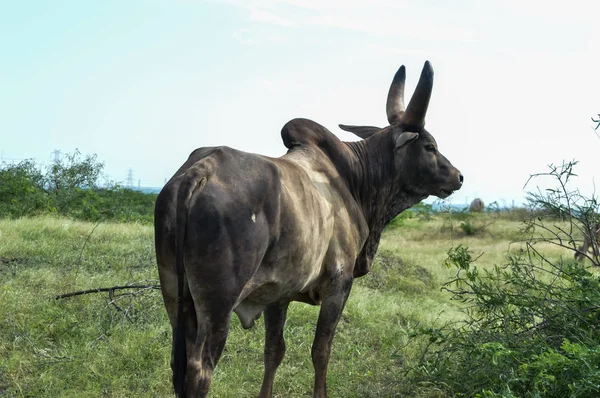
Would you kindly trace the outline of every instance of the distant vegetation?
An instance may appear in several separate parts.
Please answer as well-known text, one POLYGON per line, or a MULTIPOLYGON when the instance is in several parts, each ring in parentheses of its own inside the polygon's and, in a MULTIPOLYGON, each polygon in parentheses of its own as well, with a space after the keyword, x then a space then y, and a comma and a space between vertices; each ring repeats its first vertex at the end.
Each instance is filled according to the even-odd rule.
POLYGON ((88 221, 114 221, 123 222, 134 221, 152 224, 154 203, 157 195, 143 193, 109 183, 102 187, 100 183, 104 166, 95 155, 84 156, 77 151, 72 154, 67 154, 64 159, 43 168, 37 165, 31 160, 26 160, 16 164, 0 164, 0 218, 15 218, 50 214, 88 221))

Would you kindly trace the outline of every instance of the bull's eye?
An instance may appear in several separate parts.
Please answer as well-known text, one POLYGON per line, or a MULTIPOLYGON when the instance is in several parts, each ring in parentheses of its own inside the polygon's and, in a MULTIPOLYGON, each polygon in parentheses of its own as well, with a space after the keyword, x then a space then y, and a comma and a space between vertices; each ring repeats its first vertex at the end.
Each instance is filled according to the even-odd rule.
POLYGON ((433 144, 429 144, 425 146, 425 150, 429 152, 434 153, 436 152, 436 149, 434 145, 433 144))

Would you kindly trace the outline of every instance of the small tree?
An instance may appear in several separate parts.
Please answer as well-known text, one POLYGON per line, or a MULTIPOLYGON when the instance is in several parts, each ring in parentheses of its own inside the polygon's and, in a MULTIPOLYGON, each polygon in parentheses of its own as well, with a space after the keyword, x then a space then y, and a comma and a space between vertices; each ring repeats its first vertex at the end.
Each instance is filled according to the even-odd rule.
MULTIPOLYGON (((98 200, 95 191, 98 187, 98 182, 102 174, 104 164, 98 161, 96 155, 89 155, 83 156, 77 149, 73 154, 66 154, 65 158, 55 162, 46 168, 45 184, 47 191, 51 197, 51 201, 56 212, 60 214, 69 214, 85 212, 87 202, 93 202, 98 200)), ((83 217, 86 218, 93 218, 93 214, 90 214, 91 217, 83 217)))

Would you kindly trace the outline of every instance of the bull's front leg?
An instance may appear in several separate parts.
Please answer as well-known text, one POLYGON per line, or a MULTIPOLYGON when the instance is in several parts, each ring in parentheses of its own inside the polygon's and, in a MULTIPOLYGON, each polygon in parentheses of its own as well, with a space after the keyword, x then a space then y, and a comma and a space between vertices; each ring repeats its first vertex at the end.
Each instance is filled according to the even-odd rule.
POLYGON ((327 370, 334 333, 352 286, 352 276, 347 279, 340 281, 335 290, 322 301, 314 340, 312 348, 312 358, 315 371, 314 398, 327 398, 326 382, 327 370))

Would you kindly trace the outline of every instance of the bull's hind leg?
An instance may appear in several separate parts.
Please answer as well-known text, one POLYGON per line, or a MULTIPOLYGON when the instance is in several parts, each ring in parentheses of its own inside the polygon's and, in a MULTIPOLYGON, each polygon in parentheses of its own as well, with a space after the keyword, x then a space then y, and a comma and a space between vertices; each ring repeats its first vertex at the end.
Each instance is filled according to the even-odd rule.
POLYGON ((232 313, 242 294, 244 288, 259 266, 269 244, 269 231, 263 217, 247 218, 237 217, 238 213, 243 212, 244 208, 230 207, 230 202, 218 203, 210 196, 197 198, 195 206, 202 209, 203 218, 197 219, 188 232, 190 247, 186 253, 184 265, 189 289, 196 310, 197 326, 197 335, 193 347, 188 347, 188 359, 185 385, 186 397, 204 397, 208 394, 214 370, 219 360, 226 342, 232 313))
POLYGON ((284 356, 286 347, 283 335, 283 331, 289 302, 279 302, 268 305, 264 311, 265 327, 264 368, 265 366, 263 381, 259 396, 259 398, 270 398, 272 394, 273 383, 277 369, 281 363, 284 356))
MULTIPOLYGON (((208 271, 214 270, 206 262, 202 270, 190 276, 191 272, 188 272, 188 284, 195 308, 197 323, 197 333, 194 344, 187 348, 188 357, 185 387, 186 397, 206 397, 209 391, 214 370, 220 358, 225 345, 229 330, 230 322, 234 306, 244 286, 245 280, 233 277, 225 277, 231 273, 217 274, 208 271)), ((215 262, 222 268, 227 267, 235 261, 230 261, 229 252, 223 250, 220 261, 215 262)), ((201 258, 198 262, 203 263, 201 258)))
POLYGON ((188 345, 187 352, 188 356, 185 385, 186 397, 206 397, 209 391, 214 370, 221 356, 228 334, 233 304, 229 304, 226 300, 218 301, 224 298, 217 295, 203 300, 194 298, 194 302, 196 309, 197 333, 192 344, 188 345))

